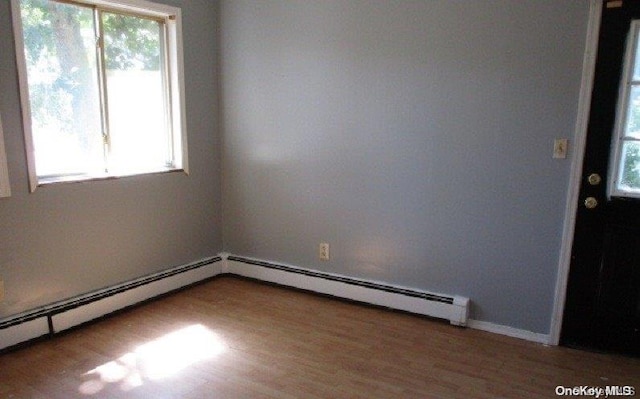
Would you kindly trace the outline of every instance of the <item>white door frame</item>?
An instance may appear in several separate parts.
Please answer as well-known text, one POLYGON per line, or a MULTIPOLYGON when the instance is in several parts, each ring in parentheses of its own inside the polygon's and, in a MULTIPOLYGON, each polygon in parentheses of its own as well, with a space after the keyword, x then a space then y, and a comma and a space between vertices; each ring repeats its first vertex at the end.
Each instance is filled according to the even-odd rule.
POLYGON ((583 64, 582 76, 573 146, 574 156, 572 162, 568 193, 566 202, 562 241, 559 262, 554 305, 552 315, 549 344, 558 345, 559 343, 563 317, 574 236, 574 231, 582 177, 582 166, 584 158, 594 77, 603 2, 599 0, 589 0, 589 16, 583 64))

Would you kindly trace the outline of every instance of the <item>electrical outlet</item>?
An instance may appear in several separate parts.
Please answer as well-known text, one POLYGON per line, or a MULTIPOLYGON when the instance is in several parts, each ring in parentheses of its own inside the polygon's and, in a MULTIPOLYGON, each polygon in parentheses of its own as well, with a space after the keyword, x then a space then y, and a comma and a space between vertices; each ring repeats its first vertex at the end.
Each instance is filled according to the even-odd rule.
POLYGON ((319 246, 319 259, 321 260, 328 261, 330 258, 330 248, 328 243, 320 243, 319 246))
POLYGON ((567 157, 568 147, 568 139, 564 138, 558 138, 554 140, 553 157, 555 159, 564 159, 567 157))

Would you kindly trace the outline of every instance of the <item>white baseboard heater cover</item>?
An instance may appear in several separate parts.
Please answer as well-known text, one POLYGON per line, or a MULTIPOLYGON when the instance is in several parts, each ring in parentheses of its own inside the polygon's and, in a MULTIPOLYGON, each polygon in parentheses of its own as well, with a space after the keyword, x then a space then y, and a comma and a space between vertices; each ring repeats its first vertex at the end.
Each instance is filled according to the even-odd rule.
POLYGON ((227 255, 224 273, 242 276, 328 295, 428 316, 449 320, 451 324, 459 326, 466 326, 469 312, 469 299, 465 297, 437 294, 347 277, 261 261, 232 255, 227 255))
POLYGON ((222 257, 214 257, 194 263, 177 267, 149 275, 101 290, 96 291, 56 303, 5 319, 0 320, 0 350, 46 335, 50 335, 73 327, 158 296, 218 275, 222 269, 222 257))
POLYGON ((232 255, 223 254, 219 256, 149 275, 121 284, 75 297, 4 319, 0 320, 0 350, 40 337, 57 333, 158 296, 219 275, 237 275, 332 296, 448 320, 454 325, 467 326, 470 299, 459 296, 448 296, 337 275, 256 260, 232 255))
POLYGON ((47 335, 50 333, 48 318, 43 315, 32 319, 14 320, 13 324, 7 324, 4 328, 0 329, 0 349, 3 349, 12 346, 47 335))

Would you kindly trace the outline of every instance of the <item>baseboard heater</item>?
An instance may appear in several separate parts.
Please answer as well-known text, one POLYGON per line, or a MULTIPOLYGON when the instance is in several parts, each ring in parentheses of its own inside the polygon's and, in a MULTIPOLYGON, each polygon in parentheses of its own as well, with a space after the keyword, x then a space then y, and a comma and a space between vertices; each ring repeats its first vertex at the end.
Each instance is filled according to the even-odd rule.
POLYGON ((221 257, 217 256, 149 275, 104 289, 95 291, 4 319, 0 321, 0 350, 46 335, 50 335, 153 298, 220 274, 222 270, 221 257))
POLYGON ((465 326, 467 322, 469 307, 469 299, 461 296, 450 296, 411 289, 337 275, 283 265, 227 254, 224 272, 234 275, 238 275, 337 297, 433 317, 449 320, 452 325, 465 326))
POLYGON ((242 257, 224 254, 146 276, 114 286, 92 292, 0 320, 0 350, 47 335, 52 335, 133 305, 219 275, 237 275, 332 296, 448 320, 454 325, 466 326, 468 317, 469 299, 461 296, 449 296, 347 277, 242 257))

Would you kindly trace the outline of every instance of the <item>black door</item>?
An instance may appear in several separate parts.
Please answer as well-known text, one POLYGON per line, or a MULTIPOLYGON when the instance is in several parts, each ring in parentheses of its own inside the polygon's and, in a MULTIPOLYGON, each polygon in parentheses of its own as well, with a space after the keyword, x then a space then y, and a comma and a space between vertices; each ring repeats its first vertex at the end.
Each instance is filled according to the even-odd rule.
POLYGON ((640 0, 625 0, 621 2, 605 1, 602 16, 583 170, 583 177, 580 193, 561 338, 561 343, 570 346, 623 353, 640 356, 640 61, 636 62, 636 55, 640 58, 636 41, 640 27, 640 4, 640 0))

